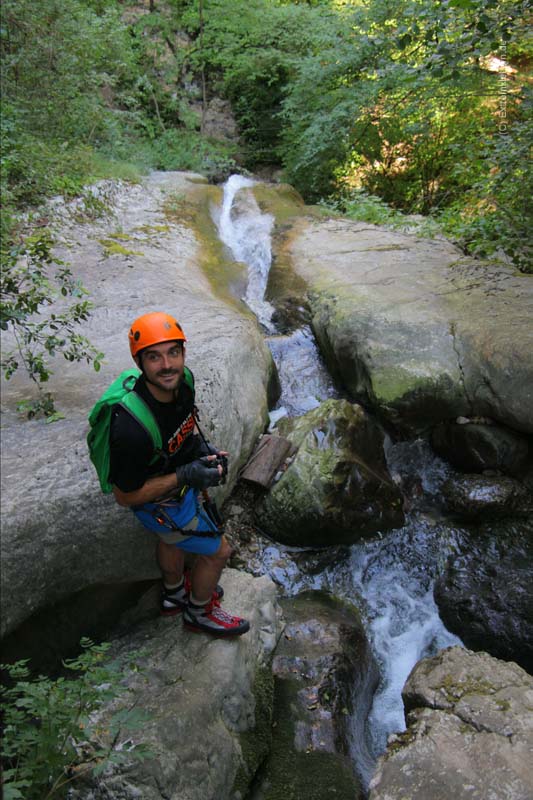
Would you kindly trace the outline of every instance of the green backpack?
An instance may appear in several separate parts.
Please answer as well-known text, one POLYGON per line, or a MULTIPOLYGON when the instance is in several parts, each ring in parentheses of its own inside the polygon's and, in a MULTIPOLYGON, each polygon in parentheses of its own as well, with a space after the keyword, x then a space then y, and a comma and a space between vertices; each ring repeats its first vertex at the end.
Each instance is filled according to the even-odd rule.
MULTIPOLYGON (((162 450, 162 439, 160 430, 151 410, 142 398, 136 393, 132 391, 141 372, 136 368, 132 368, 121 373, 119 377, 110 385, 93 407, 88 417, 90 428, 87 438, 87 443, 91 460, 96 470, 102 491, 109 494, 112 490, 112 486, 109 482, 110 456, 110 448, 109 435, 112 409, 115 405, 119 405, 126 409, 147 432, 152 439, 154 454, 150 463, 156 461, 162 450)), ((194 378, 190 370, 185 366, 184 371, 184 380, 194 394, 194 378)))

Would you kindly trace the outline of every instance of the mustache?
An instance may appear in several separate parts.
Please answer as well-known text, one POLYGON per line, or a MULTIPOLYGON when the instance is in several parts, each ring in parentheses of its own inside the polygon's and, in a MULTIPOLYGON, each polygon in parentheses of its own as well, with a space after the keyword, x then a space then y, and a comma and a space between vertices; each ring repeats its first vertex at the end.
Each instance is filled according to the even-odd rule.
POLYGON ((159 377, 165 377, 177 375, 181 375, 179 370, 171 369, 166 369, 158 372, 157 375, 159 377))

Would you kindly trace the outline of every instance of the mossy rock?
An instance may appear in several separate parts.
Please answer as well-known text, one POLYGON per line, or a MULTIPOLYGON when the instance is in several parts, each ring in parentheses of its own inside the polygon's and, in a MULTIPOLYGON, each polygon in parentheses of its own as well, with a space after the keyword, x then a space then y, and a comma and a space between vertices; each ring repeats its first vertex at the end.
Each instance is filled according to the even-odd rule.
POLYGON ((274 680, 271 667, 259 667, 254 679, 255 715, 255 724, 253 728, 240 735, 240 743, 242 752, 243 762, 236 775, 232 791, 232 796, 245 796, 257 771, 270 752, 272 741, 272 726, 274 695, 274 680))
POLYGON ((353 711, 354 685, 367 695, 361 702, 370 706, 375 667, 357 609, 342 602, 323 592, 305 592, 295 598, 287 598, 283 603, 286 628, 274 656, 275 693, 272 748, 255 782, 262 800, 324 800, 344 798, 358 800, 364 796, 349 751, 349 716, 353 711), (372 679, 366 684, 369 672, 372 679))
POLYGON ((142 252, 129 249, 120 244, 116 239, 117 235, 113 238, 105 238, 98 240, 104 249, 104 254, 105 258, 117 255, 124 256, 144 256, 142 252))
POLYGON ((388 473, 383 451, 383 436, 377 425, 361 407, 344 400, 328 400, 298 420, 289 436, 298 449, 296 456, 284 474, 267 495, 259 511, 260 526, 277 541, 292 545, 307 546, 351 543, 379 531, 401 526, 404 520, 402 495, 388 473))

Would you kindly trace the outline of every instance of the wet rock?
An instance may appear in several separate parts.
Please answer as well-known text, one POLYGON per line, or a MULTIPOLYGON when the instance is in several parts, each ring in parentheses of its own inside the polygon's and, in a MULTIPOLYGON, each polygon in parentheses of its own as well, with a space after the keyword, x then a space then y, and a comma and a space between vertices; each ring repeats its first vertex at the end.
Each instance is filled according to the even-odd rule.
POLYGON ((416 800, 529 800, 533 795, 533 718, 531 714, 533 699, 533 679, 515 664, 501 662, 485 653, 474 653, 454 646, 418 663, 407 680, 403 692, 408 725, 407 732, 390 737, 386 753, 380 759, 370 786, 369 800, 389 800, 400 798, 416 800))
POLYGON ((309 313, 307 308, 301 302, 298 298, 289 298, 282 299, 272 316, 272 321, 280 333, 289 333, 296 329, 309 324, 309 313))
POLYGON ((444 572, 435 583, 434 594, 443 623, 469 647, 476 650, 485 650, 499 658, 515 661, 529 672, 533 672, 533 520, 487 524, 462 539, 457 553, 449 558, 444 572))
POLYGON ((518 515, 527 515, 533 512, 533 505, 530 493, 522 483, 509 477, 499 476, 469 475, 459 475, 448 479, 442 486, 442 494, 447 509, 460 518, 469 520, 518 515))
POLYGON ((256 578, 226 569, 222 580, 225 590, 224 607, 251 620, 251 631, 236 640, 217 640, 185 631, 179 618, 158 618, 134 628, 127 636, 113 644, 113 657, 124 657, 131 663, 134 652, 137 671, 124 671, 124 685, 130 690, 101 715, 102 744, 107 744, 111 734, 105 731, 105 723, 111 713, 125 707, 143 708, 148 717, 141 729, 129 731, 126 722, 121 727, 114 746, 120 749, 128 740, 150 746, 153 755, 146 760, 110 765, 99 778, 87 778, 80 787, 78 781, 69 796, 71 800, 106 800, 110 798, 154 800, 179 797, 189 800, 237 800, 245 795, 259 765, 268 753, 272 732, 273 679, 270 661, 282 628, 274 584, 266 577, 256 578))
POLYGON ((319 592, 306 592, 293 599, 283 601, 286 626, 275 653, 273 664, 275 679, 275 710, 273 724, 275 734, 272 750, 259 776, 254 797, 268 800, 289 797, 293 800, 326 800, 343 797, 359 800, 363 794, 349 757, 352 748, 364 753, 363 725, 371 705, 372 696, 378 681, 377 669, 360 621, 355 610, 319 592), (355 720, 353 728, 350 720, 353 713, 355 720))
POLYGON ((528 275, 519 275, 510 267, 465 257, 455 246, 446 241, 418 239, 411 235, 388 231, 373 225, 341 219, 300 222, 286 247, 297 275, 307 282, 314 330, 326 361, 354 399, 377 410, 386 420, 405 432, 419 431, 460 415, 489 417, 517 431, 533 432, 533 406, 530 389, 533 382, 533 283, 528 275))
MULTIPOLYGON (((113 197, 108 216, 88 224, 63 216, 55 225, 70 245, 58 249, 58 256, 70 264, 74 276, 86 286, 96 307, 82 331, 106 357, 98 374, 84 363, 56 364, 47 386, 66 418, 48 425, 44 420, 24 420, 16 413, 16 404, 32 394, 31 382, 20 371, 3 387, 2 470, 2 633, 12 631, 32 613, 89 586, 158 578, 153 539, 126 509, 119 508, 112 497, 102 495, 86 449, 87 414, 102 392, 121 371, 132 365, 126 335, 132 320, 145 311, 164 308, 181 320, 188 338, 187 361, 196 378, 198 404, 205 434, 230 453, 228 484, 215 492, 220 499, 228 495, 268 418, 267 391, 272 359, 255 322, 216 296, 200 266, 199 243, 188 219, 207 204, 210 188, 196 175, 185 173, 154 173, 138 186, 123 186, 113 197), (120 230, 134 243, 135 256, 106 256, 98 240, 120 230), (175 210, 188 209, 185 221, 164 215, 167 202, 175 210)), ((5 352, 9 349, 9 340, 3 337, 5 352)))
POLYGON ((271 489, 260 509, 258 525, 277 541, 287 544, 303 546, 338 544, 353 542, 379 531, 401 526, 404 520, 401 493, 388 474, 383 451, 383 436, 377 425, 363 409, 344 400, 328 400, 298 420, 289 436, 298 449, 296 456, 281 478, 271 489))
POLYGON ((436 427, 431 434, 431 443, 436 452, 457 468, 465 472, 482 472, 486 470, 497 470, 513 476, 521 475, 527 466, 529 446, 527 439, 500 425, 476 424, 465 420, 465 424, 446 422, 436 427))

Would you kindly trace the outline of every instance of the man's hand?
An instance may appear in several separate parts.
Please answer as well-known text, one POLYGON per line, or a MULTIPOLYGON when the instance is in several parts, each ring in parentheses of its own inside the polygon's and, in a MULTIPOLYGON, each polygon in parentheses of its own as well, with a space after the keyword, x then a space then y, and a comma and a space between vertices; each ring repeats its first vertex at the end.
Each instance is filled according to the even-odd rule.
POLYGON ((200 490, 219 485, 223 476, 223 468, 219 465, 217 456, 213 455, 203 457, 177 468, 176 475, 178 482, 178 486, 188 485, 193 488, 200 490))

